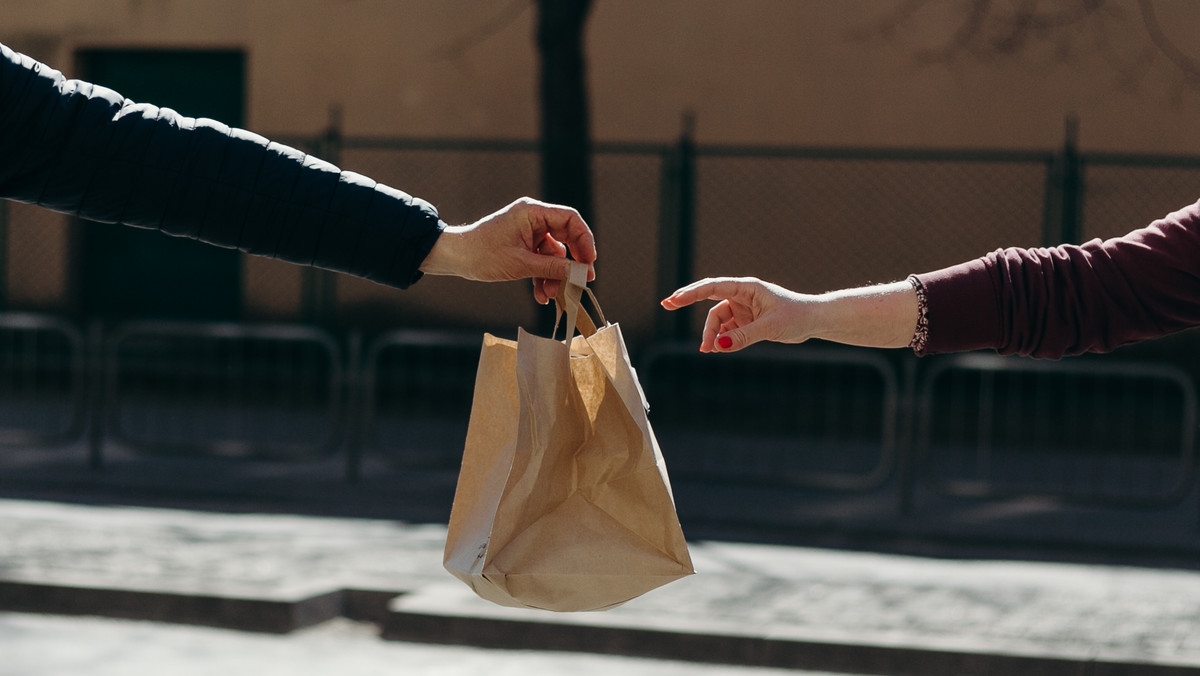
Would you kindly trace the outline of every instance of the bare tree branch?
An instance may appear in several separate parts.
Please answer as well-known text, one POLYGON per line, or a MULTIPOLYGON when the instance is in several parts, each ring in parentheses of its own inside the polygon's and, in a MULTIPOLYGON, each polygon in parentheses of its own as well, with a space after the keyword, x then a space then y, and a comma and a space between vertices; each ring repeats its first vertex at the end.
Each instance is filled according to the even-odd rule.
MULTIPOLYGON (((966 12, 944 45, 914 49, 912 56, 920 64, 948 63, 968 54, 977 58, 1020 55, 1041 44, 1051 44, 1058 59, 1067 59, 1078 38, 1090 34, 1093 45, 1118 74, 1122 88, 1135 89, 1151 71, 1158 57, 1164 57, 1181 78, 1183 87, 1200 90, 1200 62, 1191 57, 1166 35, 1157 19, 1153 0, 1136 0, 1140 20, 1149 39, 1142 48, 1122 44, 1122 50, 1109 38, 1110 34, 1120 35, 1123 43, 1131 42, 1133 17, 1111 0, 1077 0, 1072 5, 1047 8, 1044 0, 1010 0, 1007 4, 989 0, 972 0, 959 6, 966 12), (1114 34, 1113 25, 1121 29, 1114 34)), ((902 35, 930 4, 927 0, 904 0, 875 22, 850 34, 851 39, 864 40, 879 38, 891 41, 902 35)))
POLYGON ((502 30, 515 21, 533 4, 533 0, 513 0, 505 8, 456 39, 432 51, 429 56, 434 60, 454 60, 463 56, 468 50, 484 41, 502 30))
POLYGON ((1194 60, 1180 50, 1178 46, 1167 37, 1158 22, 1151 0, 1139 0, 1138 4, 1142 19, 1152 42, 1162 54, 1176 66, 1189 85, 1193 87, 1200 87, 1200 65, 1194 60))
POLYGON ((897 8, 871 25, 851 32, 851 39, 864 40, 877 36, 887 38, 892 38, 899 28, 921 9, 930 0, 905 0, 897 8))
MULTIPOLYGON (((1077 8, 1058 12, 1046 12, 1040 14, 1034 11, 1029 11, 1027 19, 1027 25, 1030 30, 1042 30, 1058 28, 1074 25, 1086 19, 1091 15, 1104 8, 1109 0, 1082 0, 1077 8)), ((1031 0, 1028 4, 1032 5, 1035 10, 1039 0, 1031 0)))
POLYGON ((922 50, 916 54, 917 60, 925 62, 943 62, 951 59, 960 52, 968 49, 983 30, 991 10, 991 0, 973 0, 967 15, 949 42, 943 48, 931 50, 922 50))

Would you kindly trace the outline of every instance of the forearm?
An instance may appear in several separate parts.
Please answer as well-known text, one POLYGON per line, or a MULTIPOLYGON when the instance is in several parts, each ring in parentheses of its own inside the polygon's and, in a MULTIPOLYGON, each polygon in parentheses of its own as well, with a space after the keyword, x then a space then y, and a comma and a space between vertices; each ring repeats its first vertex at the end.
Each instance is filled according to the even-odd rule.
POLYGON ((831 292, 816 296, 811 323, 811 337, 844 344, 868 347, 887 348, 907 347, 912 343, 918 322, 918 298, 914 285, 907 281, 831 292))

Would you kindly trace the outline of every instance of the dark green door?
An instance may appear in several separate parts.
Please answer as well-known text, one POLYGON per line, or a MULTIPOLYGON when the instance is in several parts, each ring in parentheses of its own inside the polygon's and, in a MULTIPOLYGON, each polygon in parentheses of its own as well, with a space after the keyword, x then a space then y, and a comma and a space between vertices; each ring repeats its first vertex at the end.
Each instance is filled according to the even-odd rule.
MULTIPOLYGON (((241 253, 134 227, 84 222, 81 240, 81 301, 83 311, 90 316, 110 318, 237 319, 241 312, 241 253)), ((110 87, 131 100, 167 107, 189 117, 210 117, 232 126, 243 126, 245 57, 237 51, 104 50, 81 51, 79 60, 83 79, 110 87)))

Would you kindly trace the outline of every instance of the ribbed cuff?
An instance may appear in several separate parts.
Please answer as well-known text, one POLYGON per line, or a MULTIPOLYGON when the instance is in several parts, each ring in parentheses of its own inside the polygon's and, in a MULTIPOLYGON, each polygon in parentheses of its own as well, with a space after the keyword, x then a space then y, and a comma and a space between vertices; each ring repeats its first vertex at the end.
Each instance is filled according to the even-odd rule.
POLYGON ((916 275, 910 275, 907 280, 913 286, 917 296, 918 308, 918 317, 915 331, 909 346, 918 356, 923 356, 926 352, 929 333, 928 328, 928 304, 927 297, 924 287, 916 275))
POLYGON ((931 354, 982 349, 995 349, 1001 332, 1001 321, 996 299, 995 285, 985 259, 977 259, 940 270, 913 276, 919 296, 923 296, 922 320, 925 324, 923 342, 919 347, 919 354, 931 354))

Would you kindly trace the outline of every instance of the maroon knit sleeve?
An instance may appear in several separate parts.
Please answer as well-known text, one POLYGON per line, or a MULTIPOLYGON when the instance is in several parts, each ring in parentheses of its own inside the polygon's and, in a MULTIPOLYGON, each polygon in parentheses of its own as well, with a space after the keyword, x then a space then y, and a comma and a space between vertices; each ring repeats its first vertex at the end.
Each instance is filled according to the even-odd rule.
POLYGON ((924 298, 927 333, 921 354, 992 348, 1000 353, 1052 358, 1086 352, 1106 352, 1128 343, 1173 333, 1200 324, 1200 202, 1173 213, 1123 237, 1051 248, 1000 249, 982 258, 934 272, 913 276, 924 298))

